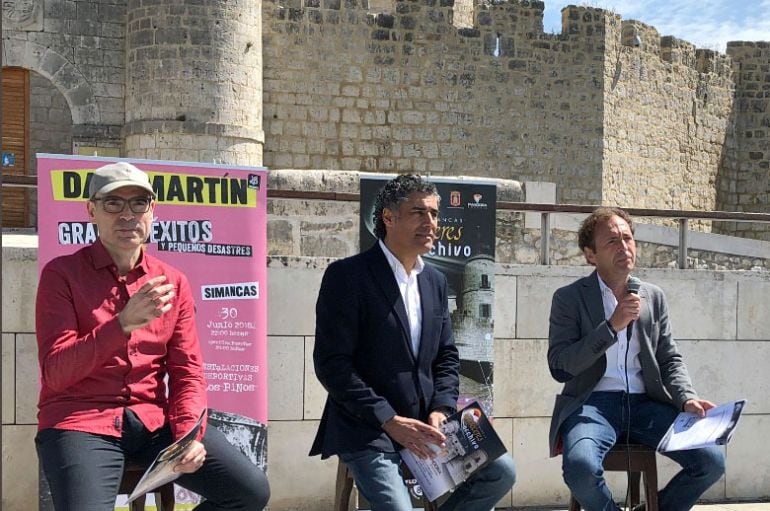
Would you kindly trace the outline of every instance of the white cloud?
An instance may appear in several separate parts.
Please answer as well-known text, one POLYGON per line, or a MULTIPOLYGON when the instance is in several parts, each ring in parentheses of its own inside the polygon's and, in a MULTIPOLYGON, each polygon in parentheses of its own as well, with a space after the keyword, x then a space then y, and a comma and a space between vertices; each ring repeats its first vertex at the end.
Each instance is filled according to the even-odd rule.
MULTIPOLYGON (((715 49, 724 52, 728 41, 770 41, 770 0, 649 0, 645 2, 636 0, 595 0, 580 4, 607 9, 618 14, 625 20, 634 19, 656 28, 661 36, 671 35, 690 42, 699 48, 715 49)), ((552 5, 556 2, 546 2, 546 17, 544 24, 547 31, 561 31, 560 18, 558 14, 563 6, 552 5)))

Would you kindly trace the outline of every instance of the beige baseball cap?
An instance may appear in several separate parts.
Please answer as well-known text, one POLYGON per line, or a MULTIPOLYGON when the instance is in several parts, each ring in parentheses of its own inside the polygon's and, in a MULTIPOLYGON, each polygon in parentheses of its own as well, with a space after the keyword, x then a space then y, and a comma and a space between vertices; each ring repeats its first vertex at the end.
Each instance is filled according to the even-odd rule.
POLYGON ((89 188, 89 198, 92 199, 98 194, 105 194, 122 187, 129 186, 136 186, 147 190, 154 199, 156 197, 147 174, 130 163, 124 162, 118 162, 100 167, 92 175, 89 188))

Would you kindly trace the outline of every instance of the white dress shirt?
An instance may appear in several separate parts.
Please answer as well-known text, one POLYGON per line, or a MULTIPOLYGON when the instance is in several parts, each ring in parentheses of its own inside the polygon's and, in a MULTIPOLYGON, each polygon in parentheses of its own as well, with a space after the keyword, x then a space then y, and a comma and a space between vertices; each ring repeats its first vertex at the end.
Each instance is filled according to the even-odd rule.
MULTIPOLYGON (((598 391, 624 391, 628 389, 628 393, 645 393, 646 389, 642 376, 642 371, 639 358, 640 348, 638 333, 638 327, 635 323, 632 328, 631 338, 629 343, 627 331, 628 327, 617 332, 617 341, 606 352, 607 366, 604 374, 593 390, 598 391), (627 374, 626 371, 626 359, 628 361, 627 374), (628 378, 628 388, 626 384, 626 374, 628 378)), ((618 304, 617 300, 612 291, 603 281, 597 272, 603 304, 605 319, 609 320, 618 304)))
POLYGON ((418 285, 417 276, 424 268, 424 263, 421 257, 418 256, 415 266, 411 273, 407 273, 403 265, 395 255, 389 250, 382 240, 379 240, 379 244, 385 255, 392 270, 405 306, 409 323, 412 352, 416 358, 419 352, 421 331, 422 315, 420 294, 418 285))

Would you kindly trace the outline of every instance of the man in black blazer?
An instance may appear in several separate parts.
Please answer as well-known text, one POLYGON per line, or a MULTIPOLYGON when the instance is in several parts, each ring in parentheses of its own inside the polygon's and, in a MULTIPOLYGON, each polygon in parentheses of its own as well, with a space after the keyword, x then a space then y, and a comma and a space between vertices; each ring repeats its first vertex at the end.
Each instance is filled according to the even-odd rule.
MULTIPOLYGON (((412 509, 409 495, 401 476, 399 449, 406 448, 423 457, 431 456, 430 444, 441 445, 445 438, 438 426, 455 410, 459 384, 459 357, 453 339, 448 308, 446 278, 437 270, 424 264, 421 256, 432 248, 437 228, 439 198, 435 186, 414 175, 401 175, 388 182, 379 193, 375 205, 375 233, 379 240, 371 249, 355 256, 332 263, 325 272, 316 306, 315 371, 329 394, 310 454, 325 458, 336 454, 350 468, 359 490, 371 504, 373 511, 403 511, 412 509)), ((511 456, 505 455, 486 466, 458 488, 442 506, 442 510, 488 511, 510 490, 516 477, 511 456)))
MULTIPOLYGON (((585 510, 618 510, 603 476, 602 462, 608 450, 618 441, 629 441, 655 447, 681 410, 702 415, 715 404, 699 398, 693 387, 686 367, 672 337, 665 295, 658 286, 637 280, 638 286, 630 287, 629 276, 635 265, 636 249, 632 221, 625 211, 615 208, 599 208, 582 223, 578 236, 580 247, 589 263, 597 268, 592 274, 556 291, 553 297, 550 320, 548 362, 552 377, 565 385, 555 403, 550 432, 551 456, 563 451, 562 465, 565 482, 585 510)), ((664 453, 683 467, 658 494, 659 508, 663 511, 688 511, 704 491, 724 474, 724 455, 719 447, 664 453)))

